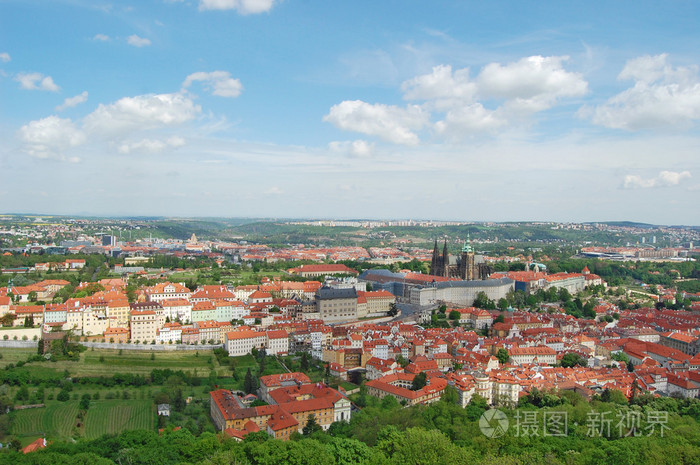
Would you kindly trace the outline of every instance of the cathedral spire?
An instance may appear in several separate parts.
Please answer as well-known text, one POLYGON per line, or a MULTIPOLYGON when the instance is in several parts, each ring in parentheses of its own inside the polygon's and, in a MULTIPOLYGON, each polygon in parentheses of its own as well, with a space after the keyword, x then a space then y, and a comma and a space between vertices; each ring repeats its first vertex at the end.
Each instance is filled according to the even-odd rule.
POLYGON ((469 232, 467 238, 462 248, 462 252, 465 253, 471 253, 473 252, 473 248, 471 244, 469 232))
POLYGON ((430 272, 432 275, 436 275, 439 261, 439 251, 437 243, 437 239, 435 239, 434 246, 431 263, 431 268, 430 272))

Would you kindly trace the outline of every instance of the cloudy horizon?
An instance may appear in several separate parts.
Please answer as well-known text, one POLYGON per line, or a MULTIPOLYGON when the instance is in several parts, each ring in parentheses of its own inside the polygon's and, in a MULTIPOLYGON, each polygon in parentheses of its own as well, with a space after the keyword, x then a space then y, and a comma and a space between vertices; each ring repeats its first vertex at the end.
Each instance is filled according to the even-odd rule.
POLYGON ((700 225, 700 177, 698 120, 700 116, 699 38, 695 23, 700 5, 646 3, 633 9, 600 1, 584 5, 524 5, 519 2, 357 2, 335 5, 315 1, 221 0, 142 2, 60 1, 50 3, 10 1, 1 3, 0 80, 0 211, 70 215, 129 216, 334 218, 417 218, 468 221, 630 221, 657 224, 700 225))

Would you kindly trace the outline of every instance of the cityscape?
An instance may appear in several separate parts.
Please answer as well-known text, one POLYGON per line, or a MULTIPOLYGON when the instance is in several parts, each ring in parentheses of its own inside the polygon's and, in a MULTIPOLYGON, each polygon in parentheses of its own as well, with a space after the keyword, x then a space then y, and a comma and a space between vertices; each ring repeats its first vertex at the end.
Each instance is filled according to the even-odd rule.
POLYGON ((500 465, 699 464, 700 460, 700 62, 699 3, 671 2, 366 1, 334 2, 287 0, 3 0, 0 9, 0 464, 183 465, 500 465))

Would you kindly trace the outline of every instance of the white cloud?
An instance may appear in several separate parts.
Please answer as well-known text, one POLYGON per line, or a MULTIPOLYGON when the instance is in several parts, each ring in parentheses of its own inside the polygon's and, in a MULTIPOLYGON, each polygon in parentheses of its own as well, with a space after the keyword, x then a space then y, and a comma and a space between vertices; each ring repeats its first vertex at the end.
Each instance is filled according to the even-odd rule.
POLYGON ((449 65, 434 66, 431 72, 402 82, 403 99, 423 101, 422 106, 413 108, 412 116, 420 112, 419 123, 408 125, 401 122, 399 118, 405 110, 378 104, 373 106, 362 102, 344 102, 333 107, 325 119, 340 128, 378 136, 395 143, 413 144, 418 143, 418 135, 412 131, 428 126, 431 118, 437 119, 433 126, 437 134, 457 138, 482 132, 492 132, 503 129, 535 113, 546 110, 556 105, 561 98, 582 96, 588 92, 588 85, 581 74, 564 70, 563 63, 569 59, 564 56, 530 56, 509 64, 491 63, 485 66, 475 78, 471 79, 469 68, 455 70, 449 65))
POLYGON ((9 53, 5 52, 1 52, 3 53, 0 53, 0 61, 5 63, 11 61, 11 57, 10 57, 9 53))
POLYGON ((622 80, 634 80, 634 86, 610 98, 605 104, 592 108, 584 107, 579 114, 583 117, 590 117, 593 123, 611 128, 634 130, 686 126, 700 118, 700 81, 697 67, 673 67, 667 63, 667 54, 653 56, 644 56, 628 61, 617 79, 622 80))
POLYGON ((118 147, 119 153, 128 154, 134 152, 158 153, 168 148, 176 148, 184 146, 186 143, 184 139, 178 136, 174 136, 165 140, 145 139, 135 142, 125 142, 118 147))
POLYGON ((375 143, 370 143, 364 140, 355 140, 353 141, 336 141, 329 143, 329 147, 332 151, 349 155, 350 156, 360 158, 366 158, 371 156, 375 149, 375 143))
MULTIPOLYGON (((148 133, 169 127, 181 125, 194 119, 201 111, 201 107, 197 105, 188 97, 180 93, 172 94, 150 94, 124 98, 109 104, 101 104, 91 113, 78 122, 53 116, 30 122, 19 130, 19 138, 24 144, 24 151, 34 157, 74 161, 64 155, 65 150, 91 142, 90 149, 95 149, 107 141, 120 152, 128 154, 134 152, 156 153, 169 148, 177 148, 185 145, 185 141, 182 137, 176 136, 165 139, 161 137, 149 137, 148 133)), ((82 101, 87 98, 87 91, 77 96, 67 99, 62 106, 82 101)))
POLYGON ((444 119, 435 123, 435 128, 438 133, 447 135, 453 137, 458 137, 466 133, 473 134, 483 132, 491 132, 506 125, 507 121, 498 115, 496 111, 486 109, 479 103, 457 107, 447 112, 444 119))
POLYGON ((104 34, 97 33, 93 38, 93 40, 97 41, 106 42, 110 40, 110 37, 104 34))
POLYGON ((141 47, 148 46, 152 45, 150 40, 146 38, 142 38, 137 35, 133 34, 135 35, 132 35, 127 38, 127 42, 128 44, 136 47, 141 47))
POLYGON ((643 178, 638 175, 626 175, 622 186, 627 189, 644 188, 671 187, 679 185, 683 179, 691 178, 691 173, 688 171, 677 172, 669 171, 661 171, 657 177, 653 178, 643 178))
POLYGON ((50 76, 45 76, 40 73, 20 73, 16 75, 15 80, 20 83, 21 88, 29 90, 40 90, 56 92, 60 89, 54 82, 50 76))
POLYGON ((345 101, 331 107, 329 114, 322 119, 333 124, 340 129, 353 131, 376 136, 393 143, 408 145, 416 145, 419 141, 419 136, 412 131, 422 129, 428 122, 429 114, 420 107, 415 105, 409 105, 405 108, 380 104, 371 104, 357 100, 353 101, 345 101))
POLYGON ((84 129, 91 133, 95 132, 107 135, 124 133, 135 130, 152 129, 160 127, 181 124, 191 120, 201 112, 201 107, 195 104, 192 100, 181 94, 150 94, 133 97, 126 97, 108 105, 100 104, 94 112, 84 118, 84 129))
POLYGON ((262 13, 271 10, 275 3, 275 0, 200 0, 199 7, 200 10, 229 10, 233 9, 244 15, 262 13))
POLYGON ((62 111, 68 108, 74 107, 78 105, 87 101, 88 97, 88 91, 83 91, 82 93, 73 97, 69 97, 65 99, 63 103, 55 108, 56 111, 62 111))
POLYGON ((78 157, 66 157, 63 152, 67 149, 78 146, 84 143, 86 138, 84 133, 76 128, 73 122, 69 119, 64 119, 54 116, 50 116, 40 120, 33 121, 21 127, 19 131, 19 137, 25 144, 24 150, 28 154, 33 157, 45 159, 50 158, 61 160, 78 161, 78 157))
POLYGON ((562 62, 569 60, 566 56, 555 57, 530 56, 506 65, 491 63, 483 68, 477 79, 480 95, 524 102, 534 100, 538 102, 532 110, 539 111, 543 109, 542 104, 553 105, 558 97, 575 97, 584 95, 587 91, 587 83, 583 78, 581 74, 567 71, 562 67, 562 62))
POLYGON ((404 93, 404 98, 408 100, 435 100, 439 101, 447 99, 451 100, 456 99, 466 101, 472 101, 477 92, 477 85, 470 78, 468 68, 458 70, 453 73, 451 65, 440 65, 433 68, 432 73, 415 77, 406 81, 402 84, 401 88, 404 93))
POLYGON ((196 81, 204 83, 206 89, 214 95, 225 97, 238 97, 242 91, 243 87, 240 80, 232 78, 229 72, 223 71, 215 71, 213 72, 197 72, 189 75, 183 83, 182 88, 187 89, 192 83, 196 81))

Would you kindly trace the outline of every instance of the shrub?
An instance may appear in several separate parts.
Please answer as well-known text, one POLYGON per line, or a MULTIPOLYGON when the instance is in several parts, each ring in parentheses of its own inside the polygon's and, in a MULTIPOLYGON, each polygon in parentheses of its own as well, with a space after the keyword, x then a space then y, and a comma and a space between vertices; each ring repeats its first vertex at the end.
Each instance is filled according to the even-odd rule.
POLYGON ((70 394, 65 390, 61 390, 57 396, 56 399, 59 401, 64 402, 69 400, 70 398, 70 394))

